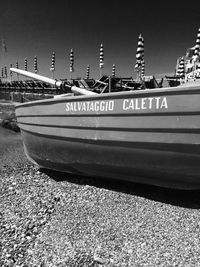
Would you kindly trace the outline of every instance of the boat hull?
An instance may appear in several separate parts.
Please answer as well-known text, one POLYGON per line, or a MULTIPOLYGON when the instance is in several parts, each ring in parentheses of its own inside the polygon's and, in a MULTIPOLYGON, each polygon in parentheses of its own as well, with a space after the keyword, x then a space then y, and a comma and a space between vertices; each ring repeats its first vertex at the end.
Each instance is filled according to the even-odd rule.
POLYGON ((133 92, 113 94, 107 94, 95 97, 70 97, 62 99, 39 101, 21 105, 16 108, 16 113, 21 131, 26 153, 30 160, 42 167, 67 172, 92 176, 117 178, 137 182, 177 188, 183 188, 187 189, 200 188, 200 114, 199 110, 200 97, 198 88, 174 88, 176 89, 148 90, 138 93, 133 92))

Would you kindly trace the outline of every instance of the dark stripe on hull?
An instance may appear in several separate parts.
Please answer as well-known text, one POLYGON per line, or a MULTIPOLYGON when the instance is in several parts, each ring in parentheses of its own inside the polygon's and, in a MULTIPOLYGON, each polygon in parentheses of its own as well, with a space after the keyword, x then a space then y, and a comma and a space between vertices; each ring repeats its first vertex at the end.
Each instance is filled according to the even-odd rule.
POLYGON ((50 140, 58 140, 70 142, 75 143, 91 144, 98 145, 111 146, 116 146, 127 148, 125 147, 131 148, 142 149, 153 150, 157 150, 173 152, 178 153, 195 154, 199 154, 200 156, 200 144, 184 144, 172 143, 174 144, 166 143, 158 143, 138 142, 118 141, 102 140, 86 139, 74 137, 75 138, 69 137, 64 137, 52 135, 46 135, 35 132, 34 133, 30 131, 25 130, 21 130, 24 132, 31 135, 39 137, 46 138, 45 137, 50 140))
POLYGON ((22 125, 26 125, 38 127, 58 128, 63 129, 61 128, 68 129, 90 130, 107 131, 115 131, 132 132, 136 132, 163 133, 200 133, 200 129, 178 129, 172 128, 174 129, 166 128, 150 128, 152 129, 146 128, 124 128, 106 127, 95 127, 85 126, 87 127, 81 126, 69 126, 55 125, 41 124, 25 123, 21 123, 21 122, 18 124, 22 125))
MULTIPOLYGON (((165 116, 187 116, 196 115, 200 115, 200 112, 198 111, 196 112, 192 111, 186 112, 182 111, 184 112, 169 112, 161 113, 157 112, 153 113, 129 113, 131 114, 126 113, 122 113, 112 114, 112 118, 113 117, 141 117, 146 116, 144 117, 165 116)), ((105 114, 69 114, 65 113, 67 114, 60 114, 59 117, 99 117, 109 117, 111 116, 109 113, 105 114)), ((36 118, 34 117, 42 118, 46 118, 50 117, 54 118, 58 117, 58 115, 52 114, 48 115, 18 115, 17 118, 36 118)))
POLYGON ((106 141, 128 143, 152 143, 150 144, 159 143, 165 143, 166 145, 175 144, 186 145, 184 144, 192 145, 192 144, 196 145, 200 145, 199 133, 191 133, 183 132, 185 133, 153 132, 140 132, 130 129, 130 131, 123 131, 118 128, 118 131, 106 130, 108 129, 99 131, 98 128, 94 128, 95 130, 88 129, 84 127, 80 129, 68 128, 60 127, 62 128, 40 126, 40 127, 29 125, 25 125, 19 124, 21 129, 30 132, 48 136, 57 136, 57 138, 72 138, 93 141, 106 141))

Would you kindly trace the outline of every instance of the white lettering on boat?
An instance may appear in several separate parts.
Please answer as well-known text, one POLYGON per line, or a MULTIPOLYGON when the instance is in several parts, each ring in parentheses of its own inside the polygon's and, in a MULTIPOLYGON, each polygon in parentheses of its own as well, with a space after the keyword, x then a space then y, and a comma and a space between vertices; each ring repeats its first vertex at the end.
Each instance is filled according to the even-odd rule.
POLYGON ((168 105, 166 97, 149 97, 151 98, 126 99, 123 100, 123 110, 137 110, 154 109, 168 109, 168 105))
POLYGON ((66 103, 66 111, 69 112, 78 112, 76 111, 86 112, 90 111, 97 112, 102 111, 100 112, 109 111, 113 111, 114 109, 114 100, 107 100, 103 101, 103 100, 101 101, 90 101, 70 102, 66 103))
POLYGON ((127 111, 136 110, 134 111, 145 110, 151 110, 168 109, 168 105, 167 98, 165 97, 146 97, 142 98, 138 98, 109 100, 85 101, 81 101, 71 102, 66 103, 66 107, 65 108, 66 112, 98 112, 109 112, 114 111, 115 107, 120 110, 127 111))

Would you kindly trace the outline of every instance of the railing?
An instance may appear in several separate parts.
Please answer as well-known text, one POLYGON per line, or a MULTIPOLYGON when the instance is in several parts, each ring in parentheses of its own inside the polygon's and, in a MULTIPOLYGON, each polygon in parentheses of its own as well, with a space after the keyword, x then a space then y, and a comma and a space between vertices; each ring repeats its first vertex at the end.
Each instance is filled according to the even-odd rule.
POLYGON ((59 90, 43 83, 32 81, 25 81, 27 82, 19 81, 14 81, 12 82, 8 82, 0 83, 0 99, 4 99, 22 103, 23 102, 31 101, 36 100, 42 99, 51 98, 55 95, 59 94, 59 90))

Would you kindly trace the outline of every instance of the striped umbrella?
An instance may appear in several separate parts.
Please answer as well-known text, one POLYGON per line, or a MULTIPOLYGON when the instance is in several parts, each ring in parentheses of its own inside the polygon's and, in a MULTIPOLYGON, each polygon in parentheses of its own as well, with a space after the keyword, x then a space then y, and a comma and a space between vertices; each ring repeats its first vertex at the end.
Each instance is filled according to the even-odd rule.
POLYGON ((25 58, 24 61, 24 70, 27 71, 27 58, 25 58))
POLYGON ((87 65, 86 78, 87 79, 89 79, 90 71, 90 67, 91 66, 87 65))
POLYGON ((185 64, 184 57, 182 57, 179 62, 177 73, 177 76, 180 76, 181 78, 185 76, 185 64))
POLYGON ((54 78, 55 64, 55 52, 52 53, 52 58, 50 71, 52 71, 53 76, 53 80, 54 78))
POLYGON ((5 78, 7 78, 7 67, 5 65, 4 70, 5 78))
POLYGON ((112 70, 112 76, 115 77, 115 73, 116 69, 115 65, 113 63, 112 70))
POLYGON ((99 65, 100 69, 102 69, 104 65, 104 51, 103 44, 101 44, 100 47, 100 53, 99 58, 100 62, 99 65))
POLYGON ((37 56, 35 56, 34 59, 34 72, 37 73, 38 71, 38 65, 37 60, 37 56))
POLYGON ((138 70, 141 68, 141 64, 144 57, 144 39, 141 34, 139 36, 137 49, 136 54, 136 62, 135 69, 138 70))
POLYGON ((73 47, 70 52, 70 73, 74 72, 74 54, 73 47))
POLYGON ((55 71, 55 52, 53 52, 52 55, 51 68, 50 69, 52 72, 55 71))
POLYGON ((199 58, 200 48, 200 29, 199 27, 198 32, 196 42, 194 53, 193 59, 196 60, 199 58))
POLYGON ((2 66, 1 73, 1 78, 4 78, 4 68, 2 66))

